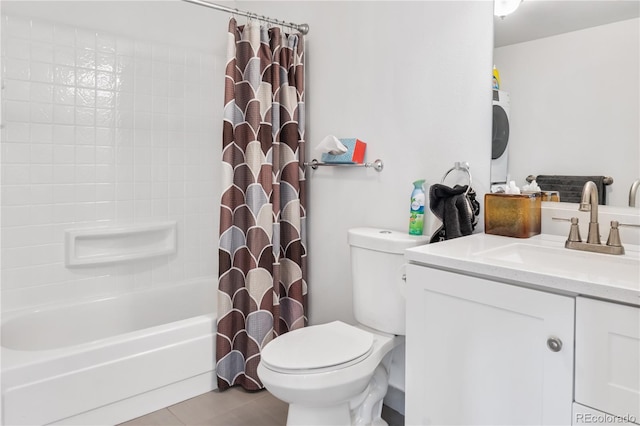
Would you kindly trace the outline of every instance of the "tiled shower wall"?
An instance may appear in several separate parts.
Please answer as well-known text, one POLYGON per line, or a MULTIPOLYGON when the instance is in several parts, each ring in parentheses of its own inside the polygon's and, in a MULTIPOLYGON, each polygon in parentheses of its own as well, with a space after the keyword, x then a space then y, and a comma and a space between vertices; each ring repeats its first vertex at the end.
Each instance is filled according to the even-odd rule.
POLYGON ((201 277, 213 278, 217 272, 218 192, 224 58, 201 52, 64 25, 3 15, 2 20, 2 242, 2 309, 9 310, 61 301, 67 301, 186 281, 201 277), (68 268, 64 265, 64 230, 76 228, 175 219, 178 223, 178 254, 118 265, 68 268))

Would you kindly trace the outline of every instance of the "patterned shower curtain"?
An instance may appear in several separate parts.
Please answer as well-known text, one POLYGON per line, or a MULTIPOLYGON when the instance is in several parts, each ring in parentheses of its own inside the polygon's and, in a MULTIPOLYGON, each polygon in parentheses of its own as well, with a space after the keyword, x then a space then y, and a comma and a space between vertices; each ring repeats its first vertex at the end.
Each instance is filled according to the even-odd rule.
POLYGON ((228 34, 222 152, 223 186, 220 223, 217 342, 216 350, 218 386, 221 391, 237 384, 250 391, 264 388, 257 375, 261 348, 278 335, 304 326, 306 322, 306 265, 304 151, 304 86, 303 41, 301 34, 286 34, 278 28, 266 28, 253 20, 241 27, 231 18, 228 34))

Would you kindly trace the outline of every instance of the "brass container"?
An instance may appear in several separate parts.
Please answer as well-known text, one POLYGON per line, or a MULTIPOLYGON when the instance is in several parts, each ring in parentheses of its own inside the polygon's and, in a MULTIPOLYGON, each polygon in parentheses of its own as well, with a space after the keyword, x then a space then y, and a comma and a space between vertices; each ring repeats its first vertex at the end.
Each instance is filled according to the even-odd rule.
POLYGON ((560 196, 558 191, 541 191, 541 200, 544 201, 559 202, 560 200, 560 196))
POLYGON ((485 194, 484 201, 485 206, 484 211, 484 221, 485 233, 504 236, 520 238, 527 238, 541 233, 541 196, 539 192, 534 193, 514 194, 485 194))

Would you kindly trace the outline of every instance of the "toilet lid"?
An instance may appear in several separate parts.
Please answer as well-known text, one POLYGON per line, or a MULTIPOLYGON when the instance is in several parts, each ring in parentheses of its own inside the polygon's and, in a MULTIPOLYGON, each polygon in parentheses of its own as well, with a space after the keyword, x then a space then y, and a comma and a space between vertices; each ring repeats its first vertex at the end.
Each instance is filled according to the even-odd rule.
POLYGON ((357 359, 368 356, 371 350, 373 342, 373 334, 339 321, 335 321, 330 323, 303 328, 282 335, 272 341, 264 347, 261 353, 261 362, 267 367, 276 371, 287 371, 316 370, 348 363, 357 359))

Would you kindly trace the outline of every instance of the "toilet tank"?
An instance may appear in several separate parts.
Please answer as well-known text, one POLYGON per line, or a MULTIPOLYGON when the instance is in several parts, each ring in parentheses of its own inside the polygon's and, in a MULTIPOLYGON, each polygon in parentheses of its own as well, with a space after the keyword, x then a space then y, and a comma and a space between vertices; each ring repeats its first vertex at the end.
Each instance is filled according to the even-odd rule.
POLYGON ((405 301, 404 288, 406 284, 402 278, 404 273, 404 250, 411 247, 428 244, 428 236, 413 236, 403 232, 372 228, 356 228, 348 231, 348 240, 350 247, 354 316, 359 323, 382 332, 399 335, 405 335, 405 301))

